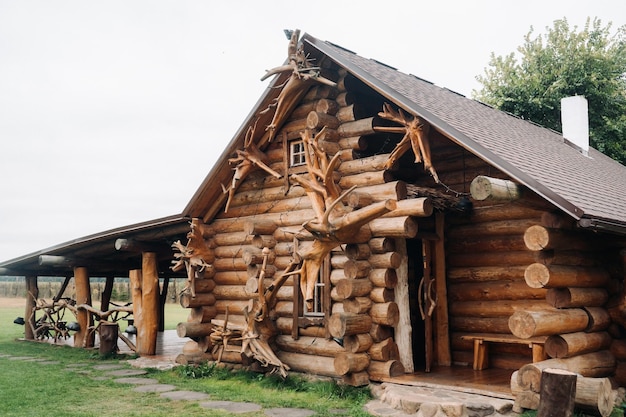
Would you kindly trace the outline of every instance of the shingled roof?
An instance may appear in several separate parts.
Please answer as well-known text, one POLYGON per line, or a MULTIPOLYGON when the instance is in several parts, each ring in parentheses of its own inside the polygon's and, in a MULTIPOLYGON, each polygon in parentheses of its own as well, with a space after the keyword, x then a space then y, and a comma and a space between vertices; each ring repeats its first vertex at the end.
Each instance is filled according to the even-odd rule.
POLYGON ((371 59, 364 58, 352 52, 328 42, 321 41, 307 34, 302 38, 305 46, 319 51, 388 99, 410 112, 421 117, 458 144, 509 175, 515 180, 536 192, 579 221, 580 226, 604 229, 626 234, 626 167, 590 147, 587 157, 567 143, 561 134, 480 103, 411 75, 406 74, 371 59))

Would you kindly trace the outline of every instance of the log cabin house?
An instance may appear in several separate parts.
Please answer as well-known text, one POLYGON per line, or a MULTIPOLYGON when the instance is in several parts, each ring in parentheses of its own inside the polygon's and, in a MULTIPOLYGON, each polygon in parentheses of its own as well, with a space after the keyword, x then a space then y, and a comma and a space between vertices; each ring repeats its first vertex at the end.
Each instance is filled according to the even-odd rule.
MULTIPOLYGON (((161 258, 173 262, 172 269, 157 265, 157 273, 183 273, 189 280, 181 303, 190 309, 189 322, 179 324, 178 335, 190 337, 180 361, 214 360, 246 364, 283 373, 292 370, 339 378, 353 386, 415 374, 433 375, 453 368, 518 370, 511 380, 511 391, 520 396, 538 391, 538 372, 547 367, 572 370, 606 388, 607 377, 626 386, 626 299, 624 293, 626 253, 626 168, 597 151, 568 140, 559 133, 505 113, 331 43, 294 31, 289 42, 287 62, 264 75, 273 79, 177 221, 175 252, 161 258), (180 237, 181 218, 192 225, 187 237, 180 237)), ((14 271, 18 263, 10 261, 0 265, 14 271)))

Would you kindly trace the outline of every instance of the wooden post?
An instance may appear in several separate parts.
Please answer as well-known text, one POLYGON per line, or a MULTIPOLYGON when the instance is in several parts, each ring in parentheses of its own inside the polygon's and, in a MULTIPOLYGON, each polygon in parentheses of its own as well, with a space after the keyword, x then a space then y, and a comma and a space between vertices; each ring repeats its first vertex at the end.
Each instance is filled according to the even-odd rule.
POLYGON ((433 261, 432 259, 436 290, 435 321, 435 337, 436 357, 437 363, 441 366, 450 366, 452 362, 451 357, 449 333, 448 306, 448 300, 446 276, 446 268, 444 238, 444 223, 445 217, 444 213, 439 212, 435 214, 435 224, 438 240, 433 243, 433 261))
POLYGON ((151 252, 144 252, 142 255, 142 281, 141 285, 142 297, 142 318, 143 323, 138 327, 137 342, 137 353, 141 355, 154 355, 156 352, 156 348, 158 325, 159 297, 159 287, 157 257, 155 253, 151 252))
POLYGON ((107 276, 106 279, 104 291, 102 292, 101 299, 101 306, 100 310, 104 312, 108 311, 113 289, 114 280, 114 276, 107 276))
POLYGON ((37 276, 25 276, 26 292, 26 297, 25 316, 25 331, 24 336, 26 340, 34 340, 35 336, 33 331, 35 323, 34 309, 38 298, 38 293, 37 276))
MULTIPOLYGON (((165 277, 163 281, 163 286, 160 293, 159 297, 158 328, 158 332, 164 332, 164 325, 165 305, 167 301, 167 295, 169 287, 169 277, 165 277)), ((197 285, 196 288, 197 291, 197 285)))
MULTIPOLYGON (((90 348, 94 346, 95 334, 89 330, 93 323, 91 313, 83 309, 79 309, 76 315, 80 330, 75 333, 74 338, 74 347, 81 347, 90 348)), ((76 289, 76 301, 78 305, 85 304, 91 306, 92 304, 90 285, 87 268, 83 267, 74 267, 74 274, 76 289)))
POLYGON ((99 329, 100 341, 99 352, 100 356, 106 356, 115 353, 117 353, 118 349, 117 342, 119 332, 119 328, 118 323, 114 322, 102 321, 99 329))
POLYGON ((394 243, 397 252, 401 254, 402 260, 400 267, 395 270, 396 280, 396 284, 395 294, 399 317, 398 322, 394 327, 395 333, 395 339, 398 346, 399 354, 399 360, 406 372, 409 373, 414 373, 414 366, 412 344, 412 328, 410 314, 410 307, 408 285, 408 257, 406 239, 396 239, 394 243))
POLYGON ((537 413, 537 417, 569 417, 573 415, 575 403, 576 382, 577 376, 575 373, 558 369, 547 369, 542 372, 539 406, 537 413))
POLYGON ((473 199, 481 201, 488 199, 494 201, 513 201, 519 199, 521 195, 521 190, 517 184, 511 181, 483 176, 481 175, 473 179, 470 185, 470 192, 473 199))

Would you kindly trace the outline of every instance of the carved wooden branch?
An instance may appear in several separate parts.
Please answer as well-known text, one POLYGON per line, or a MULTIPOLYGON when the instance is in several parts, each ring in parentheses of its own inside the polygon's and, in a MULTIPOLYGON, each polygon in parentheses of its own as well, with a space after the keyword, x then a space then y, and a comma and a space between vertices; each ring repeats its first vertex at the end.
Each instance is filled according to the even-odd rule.
POLYGON ((175 260, 173 260, 171 270, 178 271, 184 267, 187 272, 187 283, 185 287, 181 292, 190 291, 192 297, 195 297, 195 277, 197 272, 202 272, 206 268, 211 266, 209 262, 213 262, 214 256, 213 252, 206 244, 203 236, 202 225, 199 219, 193 219, 191 223, 191 230, 187 235, 188 241, 185 246, 179 241, 173 242, 172 247, 180 252, 174 254, 175 260))
POLYGON ((275 108, 275 112, 272 120, 266 129, 269 133, 268 141, 272 141, 274 137, 276 130, 284 121, 290 111, 305 93, 312 82, 316 82, 335 87, 336 83, 321 76, 319 68, 311 66, 309 61, 303 51, 302 47, 298 48, 299 30, 294 30, 291 36, 288 48, 288 64, 282 65, 266 72, 262 79, 263 80, 272 75, 291 71, 291 75, 283 87, 278 97, 265 111, 275 108))
POLYGON ((239 185, 255 168, 259 168, 265 171, 269 174, 277 178, 281 178, 283 176, 270 168, 266 163, 267 157, 257 146, 254 142, 254 134, 256 123, 254 127, 250 127, 247 132, 244 141, 244 150, 236 150, 236 157, 229 159, 229 164, 236 165, 230 187, 227 189, 222 185, 224 193, 228 193, 228 198, 225 207, 225 212, 228 212, 229 207, 235 192, 239 185))
POLYGON ((383 106, 383 111, 378 113, 380 117, 397 123, 403 125, 402 127, 376 127, 375 130, 383 132, 400 133, 404 133, 402 140, 396 145, 384 167, 389 170, 405 152, 412 148, 415 156, 415 162, 419 163, 423 161, 425 170, 429 171, 433 177, 436 183, 440 182, 437 174, 431 162, 431 155, 428 136, 430 125, 416 116, 409 116, 400 109, 396 112, 387 102, 383 106))

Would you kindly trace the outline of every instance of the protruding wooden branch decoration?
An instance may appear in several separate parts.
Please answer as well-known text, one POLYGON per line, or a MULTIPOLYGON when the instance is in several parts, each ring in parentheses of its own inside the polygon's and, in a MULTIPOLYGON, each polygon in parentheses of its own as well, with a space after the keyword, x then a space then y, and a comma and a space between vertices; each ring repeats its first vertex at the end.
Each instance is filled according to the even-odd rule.
POLYGON ((270 168, 266 163, 266 156, 258 147, 254 142, 255 125, 250 127, 247 132, 244 141, 244 150, 236 150, 236 156, 229 159, 229 164, 235 165, 234 172, 230 188, 226 189, 222 184, 223 192, 228 194, 228 199, 225 208, 225 212, 227 212, 235 192, 237 188, 243 181, 255 168, 259 168, 263 170, 277 178, 281 178, 283 176, 270 168))
POLYGON ((374 129, 380 132, 403 133, 404 136, 392 152, 389 159, 385 165, 385 169, 390 169, 398 160, 405 153, 412 147, 415 157, 415 162, 419 163, 423 161, 425 170, 429 171, 437 184, 439 180, 437 173, 432 165, 430 148, 428 136, 430 125, 418 117, 409 115, 403 112, 402 109, 394 110, 387 102, 383 106, 383 111, 378 113, 379 117, 398 123, 402 127, 384 127, 378 126, 374 129))
POLYGON ((336 83, 321 76, 319 68, 311 65, 310 61, 304 52, 302 46, 298 47, 298 43, 300 31, 295 29, 291 34, 288 50, 288 63, 284 65, 268 70, 261 80, 264 80, 273 75, 291 71, 291 75, 282 87, 280 94, 268 108, 261 113, 266 112, 275 107, 276 109, 272 120, 266 129, 269 133, 269 137, 268 142, 272 140, 276 131, 284 121, 290 111, 293 107, 307 91, 312 82, 317 82, 335 87, 336 83))
POLYGON ((342 194, 340 189, 333 179, 333 174, 339 162, 338 154, 328 161, 328 155, 319 149, 317 142, 326 135, 324 128, 314 137, 308 129, 302 135, 305 152, 305 159, 308 170, 308 176, 303 175, 292 175, 291 179, 303 187, 311 200, 317 219, 304 222, 303 227, 315 237, 314 245, 301 249, 299 253, 303 260, 302 268, 298 272, 301 276, 301 289, 308 307, 312 308, 314 289, 323 260, 332 249, 343 243, 349 243, 353 241, 354 237, 362 226, 396 207, 396 200, 386 200, 352 211, 343 204, 343 200, 353 191, 353 187, 342 194))
POLYGON ((211 267, 214 257, 213 251, 206 245, 203 234, 202 227, 203 226, 199 219, 193 219, 191 223, 191 230, 187 235, 188 241, 185 246, 179 241, 173 242, 172 247, 180 252, 174 254, 175 260, 172 261, 173 265, 170 267, 174 271, 180 271, 184 267, 187 272, 187 283, 185 287, 181 292, 190 291, 193 298, 195 296, 195 277, 198 272, 203 272, 207 267, 211 267))

